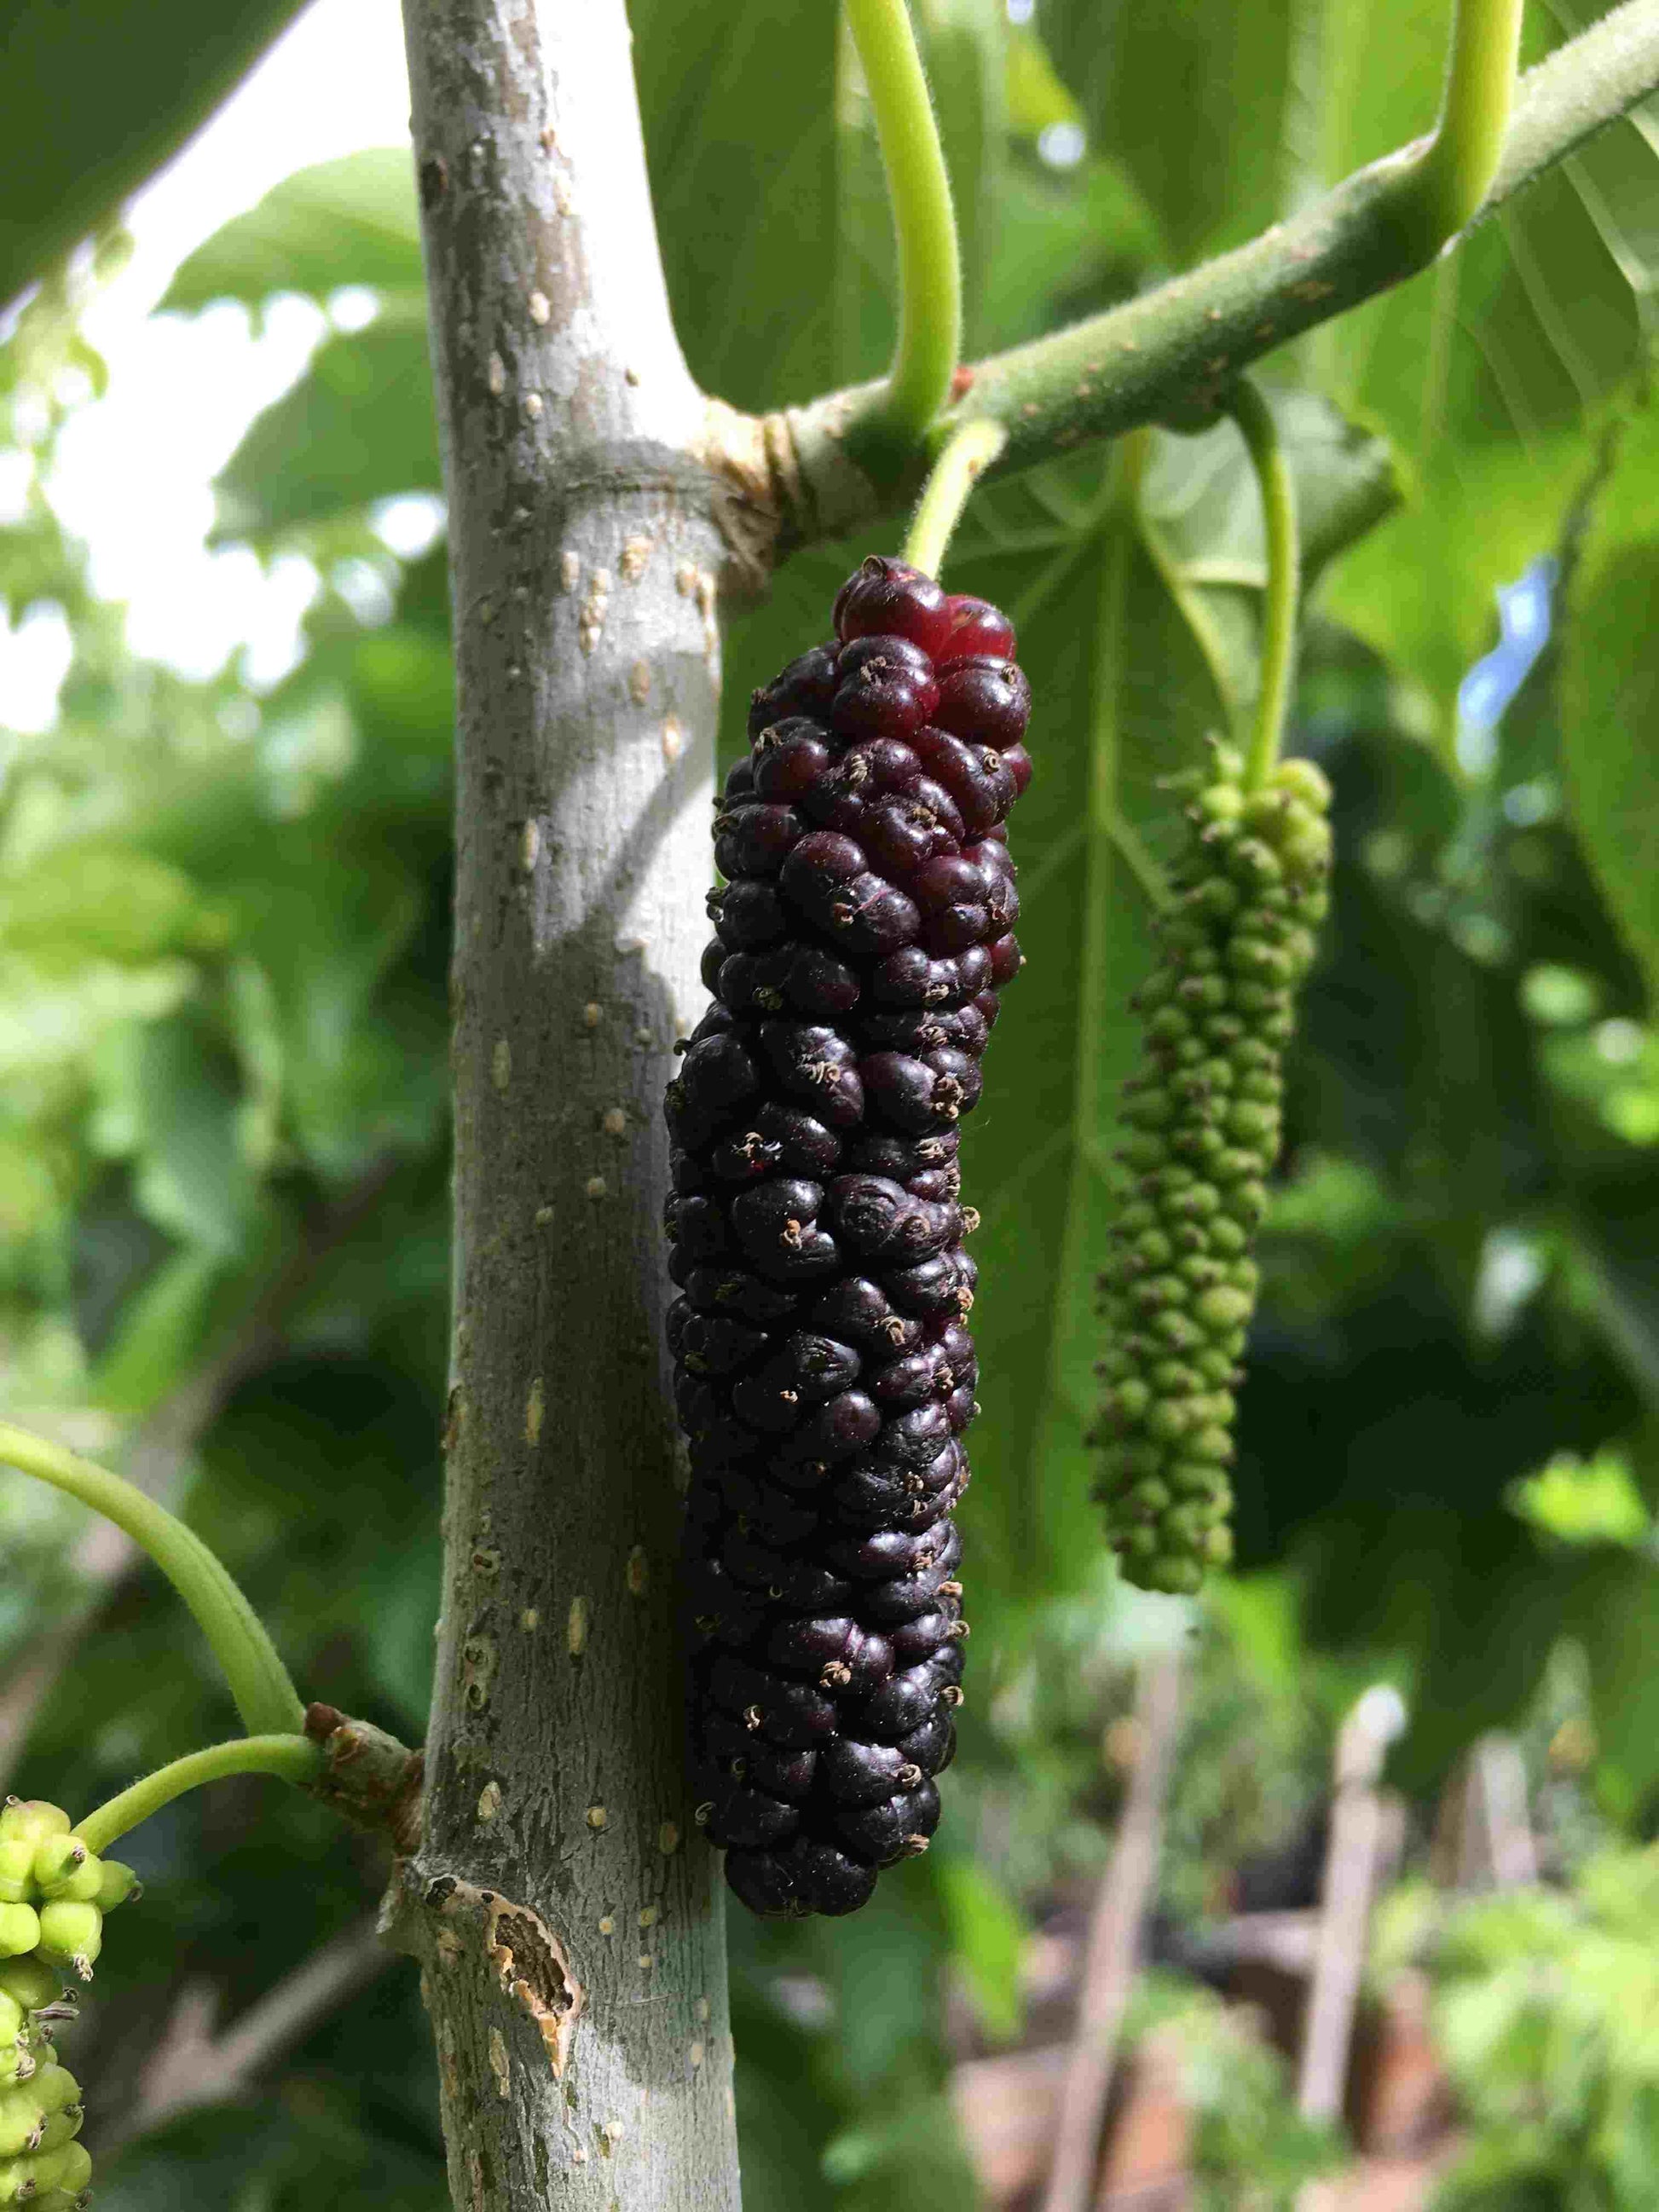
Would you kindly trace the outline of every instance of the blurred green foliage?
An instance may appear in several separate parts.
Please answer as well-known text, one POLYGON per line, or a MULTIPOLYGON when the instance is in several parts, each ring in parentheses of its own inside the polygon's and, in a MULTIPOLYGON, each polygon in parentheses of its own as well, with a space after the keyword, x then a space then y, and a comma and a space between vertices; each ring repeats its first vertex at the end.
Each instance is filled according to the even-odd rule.
POLYGON ((49 8, 9 3, 1 14, 8 65, 0 82, 0 141, 9 149, 8 185, 0 220, 0 309, 90 230, 115 216, 122 201, 177 149, 207 118, 297 11, 301 0, 179 0, 165 9, 132 4, 134 0, 62 0, 49 8))
MULTIPOLYGON (((1265 1243, 1266 1293, 1243 1403, 1244 1570, 1199 1626, 1160 1909, 1190 1929, 1227 1906, 1249 1855, 1305 1841, 1337 1717, 1381 1673, 1400 1683, 1415 1721, 1395 1762, 1425 1795, 1479 1730, 1529 1711, 1553 1656, 1576 1655, 1593 1720, 1588 1782, 1603 1819, 1644 1836, 1659 1826, 1659 1595, 1641 1546, 1585 1534, 1583 1486, 1563 1494, 1561 1469, 1617 1463, 1644 1513, 1659 1503, 1659 1041, 1651 1001, 1656 795, 1644 711, 1651 686, 1651 418, 1642 410, 1643 313, 1659 256, 1659 170, 1648 136, 1621 127, 1489 228, 1467 252, 1273 364, 1316 567, 1295 743, 1333 775, 1340 854, 1335 911, 1291 1075, 1291 1143, 1265 1243), (1457 684, 1492 638, 1492 586, 1553 550, 1557 633, 1487 746, 1455 743, 1457 684)), ((447 996, 452 690, 442 550, 399 562, 375 526, 380 501, 438 484, 409 161, 402 149, 350 157, 292 180, 204 246, 176 276, 164 312, 368 288, 378 312, 365 328, 328 325, 307 368, 251 428, 218 483, 218 540, 312 563, 318 588, 299 665, 271 689, 232 664, 205 684, 137 660, 44 489, 67 370, 100 367, 78 332, 75 283, 48 284, 0 351, 0 443, 30 457, 23 522, 0 539, 0 592, 13 622, 33 605, 64 610, 76 654, 55 727, 12 734, 0 790, 0 1388, 9 1413, 137 1468, 184 1508, 248 1586, 308 1692, 417 1737, 431 1668, 447 1295, 447 996)), ((981 497, 952 556, 952 581, 1008 605, 1038 698, 1038 776, 1018 828, 1029 968, 1011 998, 968 1152, 982 1217, 984 1415, 969 1506, 975 1656, 962 1753, 940 1845, 850 1923, 761 1927, 734 1916, 739 2117, 750 2212, 958 2206, 975 2197, 945 2093, 952 2047, 1020 2032, 1019 1960, 1029 1921, 1097 1872, 1121 1789, 1113 1756, 1135 1661, 1193 1624, 1179 1606, 1129 1600, 1101 1559, 1084 1434, 1115 1086, 1133 1055, 1124 1005, 1150 956, 1139 869, 1170 838, 1162 780, 1249 712, 1262 579, 1257 509, 1233 432, 1073 456, 981 497)), ((942 105, 969 264, 970 341, 1011 344, 1239 240, 1351 162, 1412 136, 1431 115, 1445 0, 1387 10, 1043 0, 1023 26, 990 0, 917 0, 942 105), (1038 150, 1056 125, 1084 132, 1080 159, 1057 167, 1038 150)), ((890 242, 856 65, 830 10, 640 0, 631 8, 672 296, 694 372, 735 403, 771 407, 881 368, 891 343, 890 242)), ((106 2124, 132 2104, 147 2059, 205 1990, 234 2018, 313 1947, 362 1922, 384 1869, 307 1803, 253 1782, 182 1802, 133 1838, 147 1905, 106 1955, 77 2044, 106 2124)), ((230 2109, 149 2127, 106 2166, 100 2201, 121 2212, 187 2200, 264 2212, 446 2202, 424 2021, 407 1973, 396 1965, 352 1990, 230 2109)), ((75 1513, 1 1482, 0 1676, 43 1691, 27 1734, 27 1786, 77 1805, 230 1725, 222 1698, 163 1588, 146 1572, 92 1581, 75 1513)), ((1288 2188, 1310 2147, 1275 2130, 1279 2090, 1185 1997, 1215 2165, 1264 2163, 1288 2188)), ((729 750, 750 686, 822 634, 836 581, 870 544, 814 550, 726 637, 729 750)))
POLYGON ((1601 1854, 1582 1865, 1568 1891, 1518 1891, 1468 1904, 1434 1923, 1424 1951, 1435 1990, 1436 2039, 1448 2063, 1463 2117, 1462 2146, 1433 2197, 1435 2212, 1632 2212, 1652 2203, 1659 2177, 1659 1966, 1652 1936, 1659 1911, 1659 1853, 1652 1849, 1601 1854))
POLYGON ((1235 2008, 1190 1983, 1154 1972, 1144 1977, 1125 2021, 1126 2044, 1133 2050, 1158 2045, 1174 2057, 1176 2079, 1192 2119, 1191 2159, 1195 2212, 1291 2212, 1306 2185, 1340 2169, 1346 2154, 1338 2130, 1304 2119, 1297 2112, 1285 2063, 1235 2008))

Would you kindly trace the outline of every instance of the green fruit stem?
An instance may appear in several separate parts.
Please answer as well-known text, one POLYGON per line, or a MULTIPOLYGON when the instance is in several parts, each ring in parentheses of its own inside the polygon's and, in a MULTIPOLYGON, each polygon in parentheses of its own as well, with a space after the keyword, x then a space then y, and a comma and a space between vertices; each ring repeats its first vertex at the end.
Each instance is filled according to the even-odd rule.
POLYGON ((322 1747, 296 1734, 266 1734, 234 1739, 185 1756, 146 1776, 86 1817, 75 1831, 94 1852, 101 1854, 113 1842, 167 1803, 192 1789, 234 1774, 258 1772, 273 1775, 301 1788, 321 1780, 326 1762, 322 1747))
POLYGON ((171 1581, 207 1638, 249 1735, 299 1734, 304 1723, 304 1706, 268 1635, 246 1597, 215 1553, 175 1516, 125 1479, 34 1433, 0 1422, 0 1462, 52 1485, 105 1515, 144 1550, 171 1581))
POLYGON ((903 550, 903 559, 920 570, 936 578, 946 548, 976 480, 1006 445, 1007 434, 1002 426, 988 419, 975 419, 958 427, 948 439, 927 481, 915 510, 903 550))
POLYGON ((960 248, 951 188, 937 122, 905 0, 845 0, 845 11, 866 77, 885 173, 897 249, 899 297, 897 342, 882 408, 887 427, 902 449, 913 449, 948 401, 960 353, 962 326, 960 248))
POLYGON ((1267 552, 1267 580, 1263 606, 1261 679, 1246 755, 1243 789, 1248 796, 1263 790, 1277 763, 1292 684, 1300 580, 1298 529, 1294 481, 1270 406, 1253 380, 1242 378, 1229 396, 1229 408, 1247 444, 1263 506, 1267 552))
POLYGON ((1498 177, 1515 100, 1524 0, 1456 0, 1444 93, 1437 127, 1415 169, 1401 208, 1402 220, 1416 228, 1413 248, 1426 260, 1471 222, 1498 177))

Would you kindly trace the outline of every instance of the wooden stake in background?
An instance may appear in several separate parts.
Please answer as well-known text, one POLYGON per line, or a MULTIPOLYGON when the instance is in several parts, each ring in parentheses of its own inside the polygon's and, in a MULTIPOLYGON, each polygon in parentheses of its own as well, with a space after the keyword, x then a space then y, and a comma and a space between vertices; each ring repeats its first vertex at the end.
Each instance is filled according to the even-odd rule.
POLYGON ((1086 2212, 1091 2199, 1102 2127, 1125 2008, 1133 1985, 1144 1921, 1155 1891, 1165 1803, 1182 1710, 1182 1660, 1176 1649, 1143 1661, 1135 1701, 1136 1757, 1117 1840, 1097 1894, 1088 1931, 1075 2038, 1063 2080, 1054 2136, 1054 2150, 1042 2212, 1086 2212))

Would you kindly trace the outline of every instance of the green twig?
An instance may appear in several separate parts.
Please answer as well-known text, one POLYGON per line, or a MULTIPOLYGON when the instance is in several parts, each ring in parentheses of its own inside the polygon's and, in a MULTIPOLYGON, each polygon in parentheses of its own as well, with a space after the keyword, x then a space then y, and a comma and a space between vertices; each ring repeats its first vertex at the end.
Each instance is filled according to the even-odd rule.
POLYGON ((52 1485, 106 1516, 143 1548, 168 1577, 207 1637, 250 1736, 297 1732, 303 1724, 305 1707, 257 1614, 216 1554, 173 1514, 125 1479, 26 1430, 0 1422, 0 1462, 52 1485))
MULTIPOLYGON (((1198 416, 1223 404, 1228 388, 1253 361, 1413 275, 1425 261, 1423 221, 1401 217, 1421 194, 1425 148, 1419 141, 1367 166, 1249 244, 1088 319, 980 362, 963 378, 963 414, 1002 422, 1010 435, 994 471, 1007 474, 1180 411, 1198 416)), ((1522 77, 1491 187, 1464 223, 1486 218, 1544 172, 1659 88, 1659 0, 1626 0, 1522 77)), ((882 422, 887 387, 875 384, 825 396, 787 415, 792 468, 785 482, 801 487, 783 516, 781 549, 863 530, 914 495, 927 471, 927 444, 896 451, 882 422)), ((1459 155, 1455 166, 1465 188, 1474 163, 1459 155)))
POLYGON ((927 574, 937 576, 945 552, 975 481, 1001 450, 1008 434, 999 423, 987 420, 973 420, 962 425, 950 436, 929 477, 916 507, 904 546, 903 559, 927 574))
POLYGON ((182 1757, 139 1780, 76 1824, 75 1832, 94 1852, 100 1854, 128 1831, 188 1790, 232 1775, 252 1772, 271 1774, 302 1788, 321 1780, 327 1762, 324 1747, 300 1735, 269 1734, 240 1737, 182 1757))
POLYGON ((1481 207, 1498 173, 1514 102, 1523 8, 1522 0, 1456 0, 1445 88, 1437 126, 1401 193, 1401 221, 1413 232, 1413 250, 1425 261, 1466 227, 1481 207))
POLYGON ((905 0, 845 0, 846 12, 868 85, 886 178, 897 248, 899 304, 897 342, 881 410, 886 428, 904 447, 913 447, 949 399, 962 342, 960 249, 948 175, 930 96, 905 0))
POLYGON ((1229 397, 1229 408, 1245 440, 1258 482, 1263 507, 1267 546, 1267 579, 1263 607, 1261 678, 1246 759, 1244 788, 1248 792, 1261 789, 1276 763, 1291 688, 1300 580, 1300 558, 1294 481, 1272 410, 1257 386, 1248 379, 1241 380, 1229 397))

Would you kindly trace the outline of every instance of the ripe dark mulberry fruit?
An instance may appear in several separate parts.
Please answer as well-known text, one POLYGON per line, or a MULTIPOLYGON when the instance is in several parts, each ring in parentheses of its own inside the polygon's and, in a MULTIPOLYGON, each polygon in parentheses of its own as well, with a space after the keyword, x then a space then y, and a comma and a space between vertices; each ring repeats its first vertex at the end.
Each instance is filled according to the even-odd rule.
POLYGON ((977 1364, 967 1325, 976 1273, 961 1239, 976 1218, 960 1203, 959 1127, 981 1097, 981 1058, 999 1010, 997 992, 1018 969, 1018 902, 1003 822, 1029 779, 1029 692, 1006 617, 893 560, 872 558, 836 598, 834 640, 802 655, 753 697, 747 755, 728 775, 716 812, 715 934, 702 970, 716 1002, 690 1042, 666 1101, 675 1189, 665 1212, 676 1299, 667 1325, 691 1463, 684 1583, 693 1675, 691 1726, 698 1819, 726 1856, 729 1885, 757 1913, 791 1916, 852 1911, 871 1895, 878 1870, 926 1848, 939 1816, 935 1777, 951 1760, 962 1665, 959 1539, 950 1515, 969 1478, 962 1434, 976 1412, 977 1364))
POLYGON ((1233 1398, 1258 1282, 1249 1243, 1267 1206, 1267 1180, 1279 1150, 1282 1054, 1327 905, 1330 848, 1326 780, 1305 760, 1282 762, 1260 793, 1245 793, 1238 759, 1224 750, 1189 811, 1190 836, 1173 882, 1176 896, 1158 922, 1162 957, 1134 1001, 1146 1020, 1144 1062, 1124 1087, 1118 1204, 1101 1292, 1106 1329, 1097 1445, 1109 1535, 1127 1578, 1144 1588, 1194 1592, 1207 1566, 1230 1559, 1233 1398))

